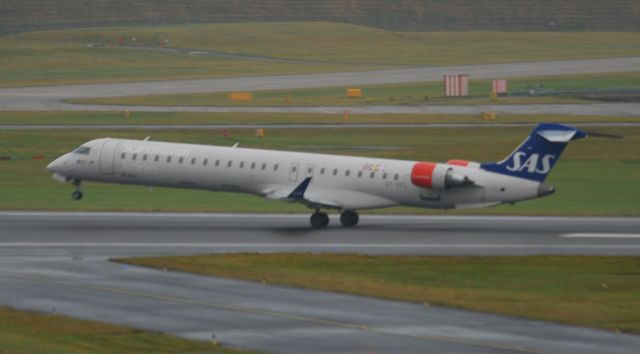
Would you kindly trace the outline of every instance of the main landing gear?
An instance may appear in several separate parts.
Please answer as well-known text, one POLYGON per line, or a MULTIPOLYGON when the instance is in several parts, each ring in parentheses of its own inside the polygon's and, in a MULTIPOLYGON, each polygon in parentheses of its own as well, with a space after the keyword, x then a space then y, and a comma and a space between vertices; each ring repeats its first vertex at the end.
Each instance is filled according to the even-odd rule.
POLYGON ((75 180, 71 183, 75 186, 75 191, 71 193, 72 200, 79 200, 83 198, 83 193, 81 189, 81 181, 79 180, 75 180))
MULTIPOLYGON (((315 213, 311 214, 310 222, 313 228, 318 229, 322 229, 327 227, 329 223, 329 218, 327 214, 316 209, 315 213)), ((356 226, 359 220, 358 214, 354 211, 346 210, 341 213, 340 220, 341 224, 345 227, 352 227, 356 226)))
POLYGON ((345 227, 352 227, 356 226, 359 220, 359 215, 354 211, 348 210, 344 210, 346 211, 343 211, 340 217, 341 224, 345 227))
POLYGON ((326 228, 326 227, 329 223, 329 218, 327 214, 318 210, 316 210, 316 212, 311 215, 310 222, 313 228, 318 229, 326 228))

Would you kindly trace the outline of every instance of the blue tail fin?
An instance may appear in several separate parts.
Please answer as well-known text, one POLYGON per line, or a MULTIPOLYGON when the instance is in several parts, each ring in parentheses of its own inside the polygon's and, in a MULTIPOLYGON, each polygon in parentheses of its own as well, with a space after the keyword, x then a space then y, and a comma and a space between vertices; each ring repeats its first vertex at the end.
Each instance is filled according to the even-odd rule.
POLYGON ((500 162, 481 164, 481 168, 489 171, 521 178, 542 182, 547 176, 565 148, 569 141, 584 138, 588 135, 587 134, 575 128, 561 124, 543 123, 535 127, 527 138, 506 158, 500 162))

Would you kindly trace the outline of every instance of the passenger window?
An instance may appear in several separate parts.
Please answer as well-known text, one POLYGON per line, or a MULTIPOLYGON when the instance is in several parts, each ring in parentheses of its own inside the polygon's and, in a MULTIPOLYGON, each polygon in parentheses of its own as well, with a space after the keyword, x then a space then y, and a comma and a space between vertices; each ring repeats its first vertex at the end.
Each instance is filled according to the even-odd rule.
POLYGON ((373 179, 375 175, 375 172, 371 172, 370 174, 370 178, 373 179))
POLYGON ((325 168, 324 167, 320 169, 320 174, 322 174, 322 176, 325 172, 325 168))
POLYGON ((250 167, 251 169, 255 169, 256 163, 257 162, 252 162, 250 167))
POLYGON ((179 159, 179 163, 182 164, 184 159, 185 158, 181 157, 179 159))
POLYGON ((239 168, 241 168, 241 170, 244 166, 244 161, 243 161, 241 162, 240 163, 239 168))
POLYGON ((220 161, 218 158, 215 162, 215 166, 217 167, 218 165, 219 167, 220 161))
POLYGON ((266 162, 265 164, 264 162, 262 165, 262 170, 265 170, 267 166, 266 162))
POLYGON ((157 162, 159 161, 159 155, 156 155, 154 161, 157 162))
POLYGON ((358 177, 361 178, 362 176, 362 171, 359 171, 358 173, 358 177))
POLYGON ((171 156, 167 156, 167 158, 166 162, 169 163, 171 162, 172 158, 171 156))
POLYGON ((385 171, 385 173, 383 173, 382 177, 385 181, 386 180, 388 175, 385 171))
POLYGON ((273 170, 276 171, 278 170, 278 164, 275 164, 273 170))
POLYGON ((208 163, 208 159, 204 159, 203 162, 203 166, 206 166, 208 163))
POLYGON ((132 159, 132 160, 136 160, 137 158, 137 154, 133 154, 132 159))
POLYGON ((124 153, 121 153, 121 158, 123 161, 126 157, 126 153, 122 152, 124 153))
POLYGON ((398 174, 394 174, 394 180, 396 180, 397 181, 399 177, 399 175, 398 174))
POLYGON ((144 154, 143 157, 143 159, 141 160, 146 161, 147 159, 147 154, 144 154))
POLYGON ((292 172, 296 172, 297 170, 297 166, 293 166, 292 168, 292 172))
POLYGON ((346 170, 345 172, 345 176, 348 177, 349 177, 350 173, 350 170, 346 170))
POLYGON ((194 163, 195 165, 196 159, 196 158, 192 158, 191 161, 192 166, 194 163))
POLYGON ((232 167, 232 162, 233 161, 229 160, 227 166, 228 167, 232 167))
POLYGON ((338 170, 338 169, 334 169, 333 172, 334 177, 336 174, 337 176, 338 170))

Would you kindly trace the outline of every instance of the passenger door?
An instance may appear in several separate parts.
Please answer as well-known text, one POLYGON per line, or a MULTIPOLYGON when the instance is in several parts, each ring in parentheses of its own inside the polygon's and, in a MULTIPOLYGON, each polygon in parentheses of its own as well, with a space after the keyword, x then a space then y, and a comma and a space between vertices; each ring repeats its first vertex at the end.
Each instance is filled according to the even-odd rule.
POLYGON ((109 139, 104 142, 100 152, 99 163, 99 172, 102 174, 115 174, 115 169, 114 165, 115 161, 115 154, 118 146, 120 142, 117 140, 109 139))

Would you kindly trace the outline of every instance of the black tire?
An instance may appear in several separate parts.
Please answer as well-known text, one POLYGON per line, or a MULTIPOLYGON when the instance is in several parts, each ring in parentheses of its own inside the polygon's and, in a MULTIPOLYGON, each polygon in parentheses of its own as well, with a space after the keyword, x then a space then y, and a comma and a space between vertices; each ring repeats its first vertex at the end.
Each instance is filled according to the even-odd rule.
POLYGON ((80 191, 74 191, 72 194, 72 199, 75 200, 81 200, 83 197, 83 193, 80 191))
POLYGON ((341 224, 345 227, 353 227, 357 225, 359 221, 359 216, 356 212, 348 210, 346 210, 341 214, 340 218, 341 224))
POLYGON ((311 225, 313 228, 320 229, 325 228, 328 226, 329 222, 329 218, 327 214, 325 213, 319 212, 315 212, 317 213, 312 214, 310 220, 311 225))

